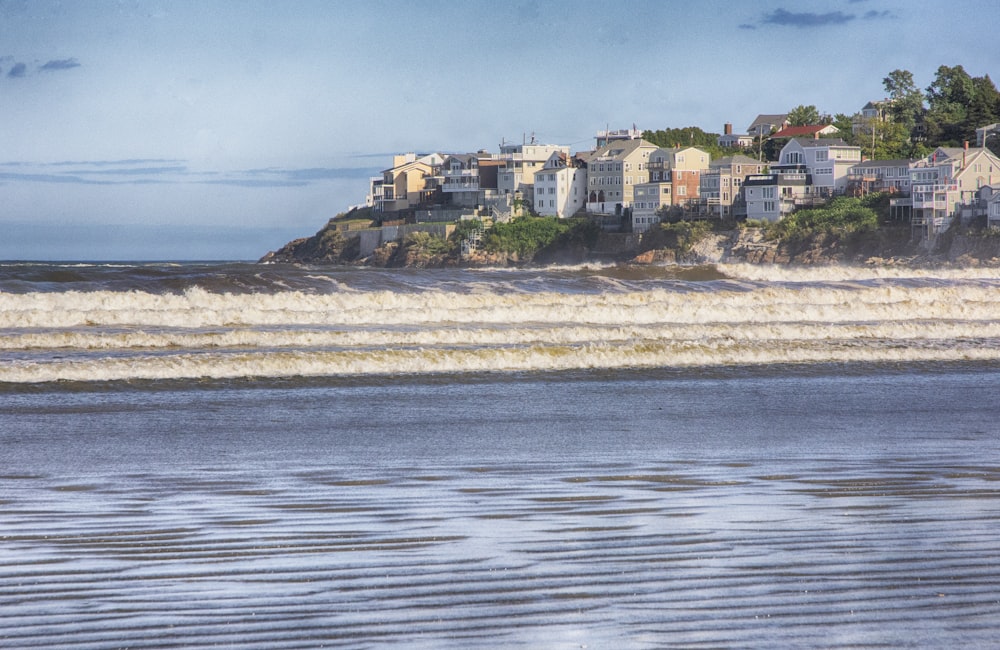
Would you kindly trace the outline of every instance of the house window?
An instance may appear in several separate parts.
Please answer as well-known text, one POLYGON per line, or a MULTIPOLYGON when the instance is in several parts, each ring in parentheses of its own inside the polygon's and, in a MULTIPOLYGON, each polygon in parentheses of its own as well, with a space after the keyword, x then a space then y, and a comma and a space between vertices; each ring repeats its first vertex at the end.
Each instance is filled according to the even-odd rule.
POLYGON ((775 205, 776 205, 774 201, 764 201, 764 211, 767 212, 774 212, 775 210, 775 205))
POLYGON ((775 187, 771 186, 772 187, 762 187, 762 198, 771 199, 775 198, 775 187))
POLYGON ((686 196, 687 192, 686 193, 687 188, 684 184, 678 187, 678 189, 677 194, 681 196, 686 196))
POLYGON ((828 151, 822 150, 816 152, 816 162, 824 162, 828 160, 828 151))

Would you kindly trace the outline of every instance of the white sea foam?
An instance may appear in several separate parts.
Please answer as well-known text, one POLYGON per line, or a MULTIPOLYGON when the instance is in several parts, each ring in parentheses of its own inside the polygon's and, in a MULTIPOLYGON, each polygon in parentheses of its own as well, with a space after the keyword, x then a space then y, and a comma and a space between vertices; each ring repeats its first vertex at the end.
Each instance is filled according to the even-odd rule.
POLYGON ((659 283, 645 292, 618 282, 601 292, 529 291, 480 283, 454 291, 340 291, 333 293, 280 292, 255 294, 221 294, 194 287, 176 295, 131 291, 0 293, 0 382, 218 377, 346 375, 464 372, 828 362, 1000 361, 1000 291, 991 273, 966 272, 959 278, 864 282, 858 274, 839 283, 824 277, 801 283, 770 283, 748 278, 744 282, 701 285, 659 283))
POLYGON ((765 346, 746 345, 740 342, 715 341, 698 343, 647 342, 618 345, 592 344, 581 346, 527 346, 467 349, 413 349, 336 352, 289 352, 214 354, 184 354, 39 362, 14 362, 0 367, 0 382, 95 381, 146 379, 215 378, 305 376, 353 376, 393 374, 525 371, 549 371, 596 368, 606 369, 792 363, 849 362, 1000 361, 1000 347, 935 345, 901 346, 844 344, 834 345, 803 342, 772 342, 765 346))
POLYGON ((750 291, 683 292, 659 290, 591 294, 537 293, 462 293, 431 291, 422 293, 364 292, 319 295, 294 292, 267 294, 216 294, 195 288, 178 295, 110 291, 18 294, 0 294, 0 328, 167 327, 195 328, 257 326, 354 326, 452 324, 583 323, 604 325, 670 323, 742 323, 800 321, 838 322, 949 319, 993 320, 1000 312, 1000 293, 995 285, 949 284, 911 287, 896 285, 850 288, 769 286, 750 291))
POLYGON ((1000 267, 940 268, 913 268, 901 266, 854 266, 824 265, 800 267, 781 265, 741 264, 724 264, 717 267, 720 272, 729 277, 753 281, 772 282, 828 282, 859 281, 885 279, 897 279, 1000 280, 1000 267))

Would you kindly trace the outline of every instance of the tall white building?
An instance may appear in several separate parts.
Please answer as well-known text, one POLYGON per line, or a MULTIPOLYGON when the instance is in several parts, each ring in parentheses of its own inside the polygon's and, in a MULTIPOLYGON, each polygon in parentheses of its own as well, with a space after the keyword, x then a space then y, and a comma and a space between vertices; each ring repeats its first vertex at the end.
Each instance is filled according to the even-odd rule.
POLYGON ((584 207, 586 201, 587 183, 586 165, 579 158, 568 156, 562 152, 553 152, 541 170, 534 173, 534 209, 537 214, 545 216, 556 216, 563 218, 572 216, 584 207))

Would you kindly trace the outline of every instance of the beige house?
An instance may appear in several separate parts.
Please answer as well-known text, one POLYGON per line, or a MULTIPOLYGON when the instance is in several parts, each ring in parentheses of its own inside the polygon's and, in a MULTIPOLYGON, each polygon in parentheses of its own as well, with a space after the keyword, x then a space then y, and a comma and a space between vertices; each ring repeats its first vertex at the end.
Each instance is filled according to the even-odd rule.
POLYGON ((499 158, 504 163, 498 172, 497 185, 499 194, 514 197, 521 196, 527 205, 534 205, 534 191, 535 173, 543 168, 553 153, 562 153, 569 157, 569 147, 565 146, 546 144, 537 144, 533 141, 527 144, 501 144, 499 158))
POLYGON ((700 175, 709 168, 710 154, 695 147, 685 148, 658 148, 650 154, 646 166, 649 176, 648 182, 635 184, 632 206, 632 232, 643 232, 660 220, 658 211, 665 206, 685 206, 700 199, 700 175))
POLYGON ((983 187, 1000 183, 1000 159, 984 148, 961 148, 940 147, 910 169, 911 196, 906 199, 895 199, 890 203, 893 208, 909 208, 913 227, 922 229, 924 238, 932 242, 938 234, 947 230, 964 209, 976 203, 978 193, 983 187))
POLYGON ((594 213, 605 214, 619 214, 625 208, 630 207, 633 201, 635 185, 647 182, 649 178, 646 164, 651 154, 659 148, 655 145, 642 139, 630 139, 613 141, 595 151, 588 162, 588 183, 587 210, 594 213))

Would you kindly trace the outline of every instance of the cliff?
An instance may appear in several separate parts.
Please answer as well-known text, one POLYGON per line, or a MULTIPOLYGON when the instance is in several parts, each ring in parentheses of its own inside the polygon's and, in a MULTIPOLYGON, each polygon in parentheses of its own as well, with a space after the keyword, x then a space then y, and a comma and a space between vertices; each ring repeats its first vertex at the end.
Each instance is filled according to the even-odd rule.
POLYGON ((872 232, 843 235, 819 234, 790 241, 768 240, 763 229, 747 227, 714 232, 707 226, 690 230, 656 229, 641 236, 634 234, 602 233, 587 240, 576 238, 558 240, 525 258, 513 253, 491 253, 480 251, 462 257, 454 243, 447 248, 429 243, 430 238, 412 237, 380 245, 369 256, 361 256, 358 233, 333 220, 311 237, 297 239, 260 259, 264 263, 335 264, 398 268, 435 268, 453 266, 471 267, 576 264, 591 262, 614 262, 638 264, 701 264, 736 263, 798 265, 843 264, 887 264, 930 266, 1000 265, 1000 236, 948 233, 940 238, 931 251, 912 239, 907 225, 884 227, 872 232))

